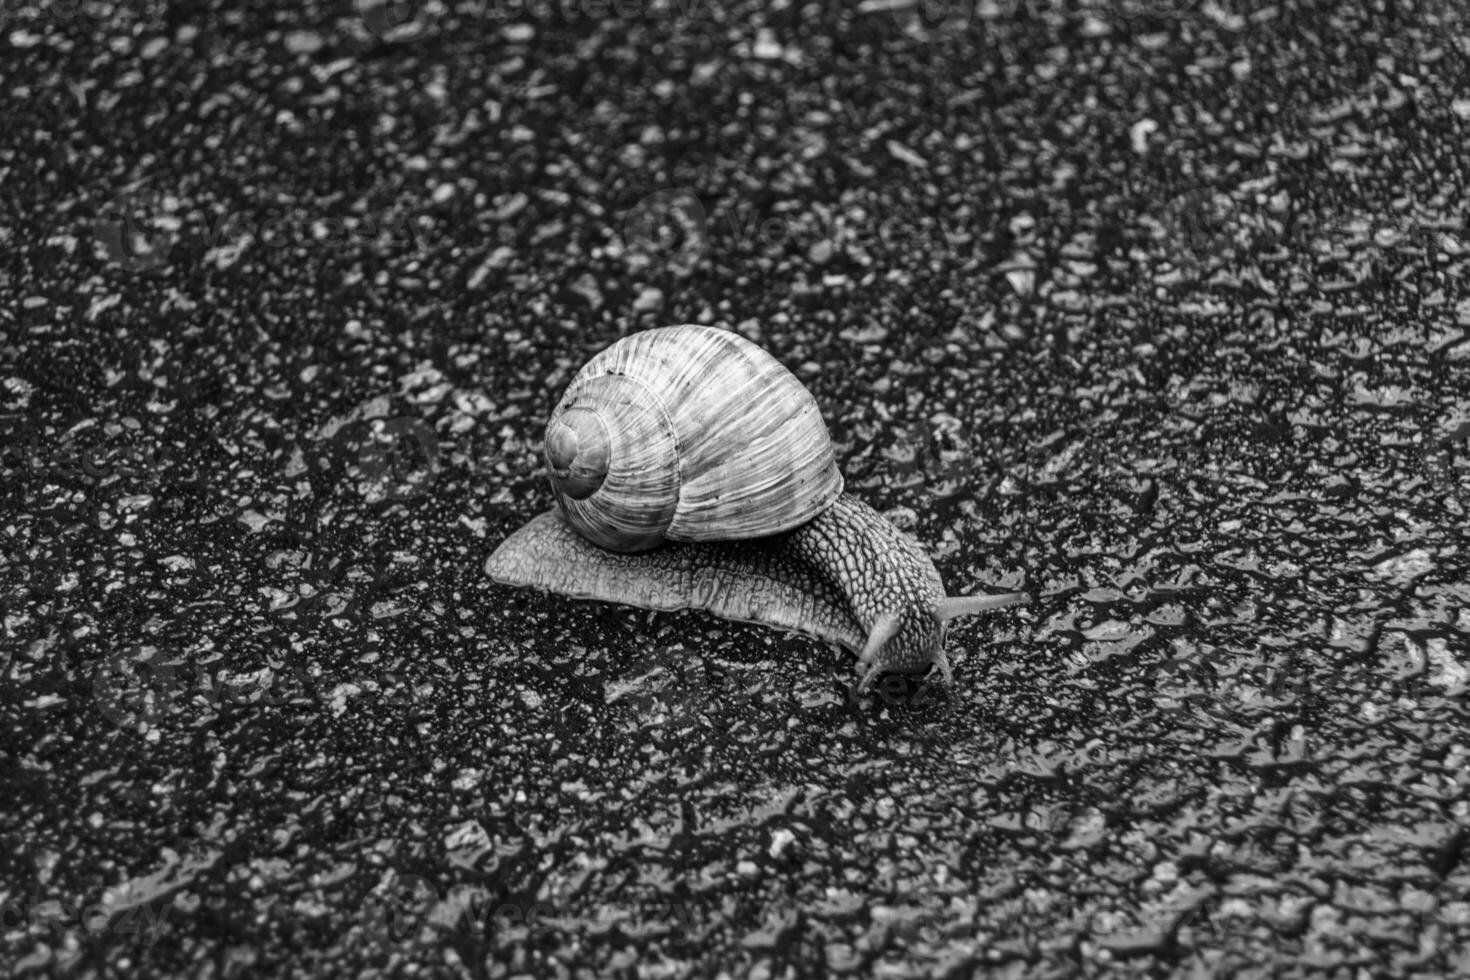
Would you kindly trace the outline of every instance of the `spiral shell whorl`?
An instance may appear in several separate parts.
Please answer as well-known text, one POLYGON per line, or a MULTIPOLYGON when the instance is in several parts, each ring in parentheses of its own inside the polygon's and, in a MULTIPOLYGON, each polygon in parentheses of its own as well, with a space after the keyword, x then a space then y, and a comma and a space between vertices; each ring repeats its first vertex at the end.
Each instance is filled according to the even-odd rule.
POLYGON ((673 428, 660 400, 640 382, 622 375, 596 375, 585 378, 578 375, 547 425, 546 454, 555 496, 571 524, 592 541, 612 550, 629 552, 645 550, 661 543, 674 516, 679 488, 678 448, 673 428), (565 451, 575 442, 574 459, 564 460, 565 451))
POLYGON ((596 491, 606 478, 611 450, 611 439, 598 413, 584 408, 574 408, 564 413, 553 423, 548 425, 545 441, 545 452, 552 480, 561 492, 576 500, 584 499, 596 491))
POLYGON ((570 523, 594 542, 619 552, 645 550, 665 539, 685 541, 755 538, 788 530, 826 510, 844 489, 831 443, 814 398, 789 371, 761 348, 726 330, 688 325, 645 331, 623 339, 592 358, 574 378, 547 426, 546 454, 556 496, 570 523))

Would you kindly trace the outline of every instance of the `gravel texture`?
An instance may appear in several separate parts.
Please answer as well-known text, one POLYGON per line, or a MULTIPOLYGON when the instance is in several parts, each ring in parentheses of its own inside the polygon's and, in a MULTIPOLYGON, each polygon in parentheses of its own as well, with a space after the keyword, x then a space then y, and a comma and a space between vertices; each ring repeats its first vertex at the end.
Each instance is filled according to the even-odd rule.
POLYGON ((0 1, 0 450, 0 725, 0 973, 24 977, 445 976, 1373 976, 1470 972, 1470 290, 1470 13, 1455 0, 1379 4, 997 0, 972 5, 464 1, 426 4, 0 1), (657 614, 491 586, 481 573, 488 550, 551 501, 538 467, 541 423, 581 361, 628 330, 680 321, 727 325, 764 344, 812 389, 828 418, 850 489, 924 541, 952 591, 1027 589, 1031 605, 960 624, 951 638, 955 691, 854 694, 852 657, 812 641, 686 612, 657 614))

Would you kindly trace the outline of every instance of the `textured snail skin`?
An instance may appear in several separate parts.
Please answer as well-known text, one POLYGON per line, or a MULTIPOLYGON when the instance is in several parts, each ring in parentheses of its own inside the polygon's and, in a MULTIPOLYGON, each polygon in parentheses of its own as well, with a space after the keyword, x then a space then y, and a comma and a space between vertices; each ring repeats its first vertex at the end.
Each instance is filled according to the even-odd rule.
MULTIPOLYGON (((921 673, 936 665, 946 683, 951 675, 943 647, 946 629, 940 609, 946 598, 940 574, 917 542, 862 502, 844 493, 825 511, 797 529, 748 541, 670 542, 650 551, 630 554, 608 551, 579 536, 558 510, 547 511, 511 535, 487 560, 486 572, 495 582, 537 587, 573 597, 617 602, 657 610, 703 609, 721 617, 799 631, 838 644, 864 656, 864 687, 881 673, 921 673)), ((996 605, 1020 599, 995 598, 996 605)))
POLYGON ((931 559, 914 540, 861 501, 843 493, 829 510, 791 534, 791 545, 805 564, 818 568, 836 586, 861 629, 862 640, 848 647, 861 655, 864 644, 885 617, 898 617, 891 635, 876 652, 874 663, 862 665, 878 672, 922 673, 934 662, 948 680, 949 669, 943 648, 945 629, 935 610, 945 595, 942 580, 931 559))

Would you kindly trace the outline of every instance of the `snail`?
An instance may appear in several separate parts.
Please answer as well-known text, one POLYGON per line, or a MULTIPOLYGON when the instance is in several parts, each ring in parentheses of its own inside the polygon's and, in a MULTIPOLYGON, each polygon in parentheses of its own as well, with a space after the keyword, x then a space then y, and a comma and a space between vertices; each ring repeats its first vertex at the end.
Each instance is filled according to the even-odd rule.
POLYGON ((731 331, 685 324, 629 335, 591 358, 576 375, 547 423, 544 452, 557 505, 510 535, 486 560, 486 574, 496 582, 657 610, 701 609, 725 618, 799 631, 858 653, 864 690, 881 674, 926 674, 936 668, 946 685, 953 681, 943 644, 950 619, 1025 601, 1023 593, 947 597, 939 572, 917 541, 846 492, 828 433, 813 395, 768 352, 731 331))

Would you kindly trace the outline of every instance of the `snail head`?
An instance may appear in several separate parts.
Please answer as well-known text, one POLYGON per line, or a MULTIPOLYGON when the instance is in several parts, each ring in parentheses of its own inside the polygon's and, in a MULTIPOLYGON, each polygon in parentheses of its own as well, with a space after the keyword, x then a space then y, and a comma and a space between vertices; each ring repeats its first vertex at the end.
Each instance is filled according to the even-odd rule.
POLYGON ((860 686, 863 691, 869 689, 877 678, 885 674, 925 676, 936 670, 943 686, 950 687, 953 678, 945 648, 949 620, 1027 601, 1025 593, 943 598, 932 608, 917 604, 909 604, 878 617, 859 656, 859 666, 865 670, 860 686))

